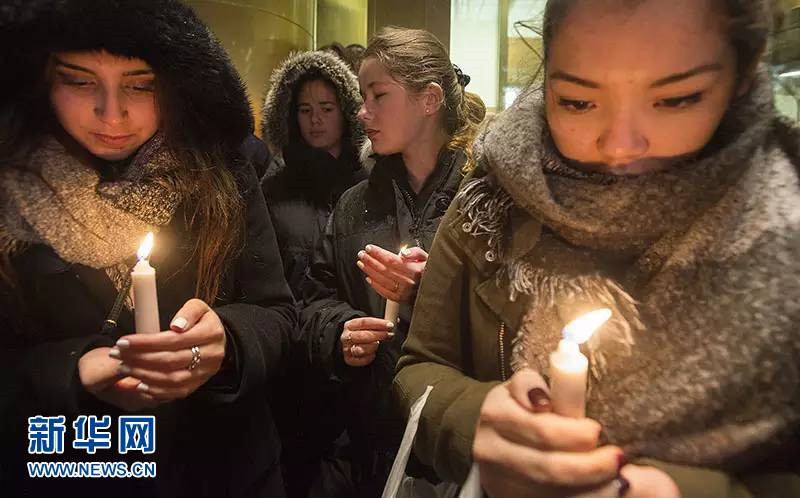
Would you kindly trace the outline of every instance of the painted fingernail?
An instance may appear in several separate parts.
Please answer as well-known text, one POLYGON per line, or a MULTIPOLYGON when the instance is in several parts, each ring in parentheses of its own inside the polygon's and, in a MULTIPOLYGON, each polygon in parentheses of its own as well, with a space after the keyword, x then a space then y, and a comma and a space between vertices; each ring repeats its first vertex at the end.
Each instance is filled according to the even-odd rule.
POLYGON ((628 461, 627 457, 624 453, 620 453, 617 458, 618 460, 618 469, 617 473, 619 474, 624 466, 627 465, 628 461))
POLYGON ((120 350, 115 347, 116 348, 111 348, 109 351, 108 356, 115 359, 120 359, 121 355, 120 350))
POLYGON ((372 251, 373 251, 374 247, 371 245, 367 245, 365 248, 366 252, 368 253, 372 251))
POLYGON ((407 257, 411 256, 411 252, 410 249, 403 249, 401 252, 402 255, 406 257, 407 257))
POLYGON ((366 254, 365 251, 361 250, 363 251, 359 251, 358 255, 357 255, 359 259, 363 259, 366 254))
POLYGON ((131 369, 128 365, 120 364, 118 368, 118 373, 121 375, 128 375, 131 373, 131 369))
POLYGON ((170 327, 175 328, 182 330, 181 331, 185 330, 185 329, 188 324, 188 322, 185 318, 181 317, 177 317, 171 322, 170 327))
POLYGON ((121 349, 125 349, 130 347, 130 344, 128 340, 124 339, 119 339, 115 344, 117 348, 121 349))
POLYGON ((360 261, 357 261, 356 264, 358 268, 363 270, 365 267, 364 263, 360 261))
POLYGON ((528 397, 533 407, 534 411, 538 413, 543 412, 547 412, 551 410, 551 405, 550 398, 544 390, 540 388, 532 388, 528 393, 528 397))
POLYGON ((389 339, 394 338, 395 334, 395 332, 389 332, 388 331, 387 336, 389 339))
POLYGON ((371 285, 372 285, 372 279, 369 277, 367 277, 366 280, 367 283, 371 285))
POLYGON ((620 476, 615 479, 615 482, 618 488, 618 497, 622 497, 626 495, 630 489, 630 482, 625 478, 620 476))
POLYGON ((137 391, 138 390, 142 392, 148 392, 150 388, 149 387, 148 385, 144 383, 140 383, 137 387, 137 391))
POLYGON ((396 326, 395 325, 393 322, 389 321, 387 321, 386 324, 387 328, 392 329, 396 326))

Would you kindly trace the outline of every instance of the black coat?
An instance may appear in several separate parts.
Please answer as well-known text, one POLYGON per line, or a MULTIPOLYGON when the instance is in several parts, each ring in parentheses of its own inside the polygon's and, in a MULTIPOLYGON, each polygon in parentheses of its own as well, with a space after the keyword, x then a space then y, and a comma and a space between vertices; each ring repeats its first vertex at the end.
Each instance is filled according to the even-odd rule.
POLYGON ((367 178, 367 173, 359 164, 355 150, 347 150, 337 159, 326 152, 305 146, 286 148, 283 154, 285 166, 273 176, 265 179, 262 183, 275 230, 287 281, 295 296, 299 298, 300 285, 316 248, 320 243, 328 220, 338 199, 344 191, 367 178))
MULTIPOLYGON (((347 65, 329 52, 311 51, 290 55, 270 76, 270 90, 263 104, 262 134, 274 156, 266 171, 263 187, 277 235, 287 281, 296 297, 300 295, 300 285, 309 267, 313 252, 320 243, 327 221, 340 194, 368 176, 358 161, 357 147, 365 138, 357 116, 361 103, 357 79, 347 65), (303 138, 299 128, 297 107, 298 93, 304 83, 311 80, 322 80, 334 90, 342 118, 342 151, 337 159, 325 151, 310 147, 303 138)), ((319 470, 319 461, 331 452, 334 439, 341 433, 343 420, 337 401, 342 398, 339 386, 314 372, 299 336, 295 336, 290 370, 281 381, 282 389, 274 393, 273 406, 285 451, 283 455, 284 475, 290 497, 307 497, 309 484, 319 470)))
MULTIPOLYGON (((301 284, 309 267, 315 249, 321 242, 327 221, 339 196, 348 188, 367 177, 366 171, 359 164, 354 150, 347 150, 337 159, 326 152, 305 147, 287 148, 283 154, 284 166, 278 173, 265 179, 262 184, 279 245, 286 278, 295 296, 299 297, 301 284)), ((313 370, 300 337, 295 335, 292 342, 293 351, 289 369, 281 381, 282 389, 274 391, 272 404, 284 449, 283 460, 286 470, 284 475, 291 496, 306 496, 310 478, 318 469, 320 459, 332 452, 333 442, 343 429, 344 417, 341 402, 341 387, 313 370), (326 417, 318 417, 324 410, 326 417)))
POLYGON ((340 338, 344 323, 353 318, 367 316, 384 317, 385 301, 365 282, 365 276, 356 266, 357 254, 369 243, 397 252, 402 245, 417 246, 429 251, 441 218, 455 195, 462 177, 461 169, 465 161, 463 152, 448 152, 442 154, 435 169, 417 196, 408 184, 406 170, 400 155, 379 158, 369 177, 342 195, 328 223, 322 245, 315 255, 309 277, 303 284, 303 309, 301 313, 301 328, 309 354, 317 368, 343 383, 347 388, 349 446, 343 454, 355 464, 354 481, 359 488, 380 493, 398 446, 403 426, 401 415, 393 416, 390 397, 391 385, 401 345, 405 339, 410 321, 412 306, 401 305, 399 322, 393 339, 381 343, 375 361, 367 367, 351 368, 344 364, 341 351, 340 338))
MULTIPOLYGON (((229 339, 226 360, 231 363, 190 397, 163 405, 154 410, 157 420, 158 479, 82 480, 24 480, 25 460, 39 459, 25 455, 25 417, 35 415, 66 415, 65 453, 52 459, 59 461, 88 459, 86 453, 70 451, 71 422, 77 414, 111 415, 115 425, 119 409, 101 402, 81 389, 76 364, 84 353, 96 347, 113 345, 119 336, 133 331, 132 314, 124 308, 117 331, 105 336, 99 331, 117 293, 104 271, 66 263, 47 245, 31 245, 12 262, 21 278, 17 292, 25 305, 24 310, 6 293, 0 315, 17 327, 3 336, 3 359, 13 364, 14 380, 5 390, 0 413, 17 415, 4 427, 6 450, 0 481, 22 497, 27 486, 31 496, 90 496, 113 491, 108 496, 167 496, 171 497, 282 496, 283 490, 277 470, 280 448, 264 392, 265 386, 285 365, 289 350, 289 339, 297 320, 292 296, 283 277, 274 233, 253 168, 248 165, 237 171, 246 205, 246 238, 244 246, 229 266, 213 309, 221 318, 229 339)), ((151 261, 157 272, 161 330, 167 330, 175 312, 195 293, 196 267, 190 253, 192 245, 180 208, 169 225, 159 233, 151 261)), ((101 450, 91 459, 118 462, 115 439, 111 450, 101 450)), ((138 453, 134 460, 149 460, 138 453)))

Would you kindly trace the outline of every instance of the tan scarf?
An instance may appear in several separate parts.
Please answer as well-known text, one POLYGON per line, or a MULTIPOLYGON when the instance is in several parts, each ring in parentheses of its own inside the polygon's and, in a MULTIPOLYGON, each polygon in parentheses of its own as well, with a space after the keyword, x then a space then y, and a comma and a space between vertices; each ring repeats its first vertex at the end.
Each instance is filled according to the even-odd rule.
POLYGON ((752 93, 732 108, 720 131, 736 137, 706 156, 670 170, 630 179, 612 179, 578 173, 562 162, 548 137, 540 95, 524 96, 479 139, 479 168, 488 174, 465 185, 460 195, 465 231, 488 239, 487 260, 495 259, 502 265, 497 284, 507 286, 511 300, 520 295, 531 302, 514 343, 513 364, 547 372, 548 354, 556 348, 562 326, 580 312, 603 306, 612 308, 615 318, 588 343, 594 369, 586 412, 603 424, 605 438, 632 453, 678 463, 735 469, 754 464, 787 441, 800 422, 800 208, 796 147, 787 147, 776 138, 781 135, 795 145, 800 139, 796 130, 777 120, 774 114, 768 82, 763 78, 752 93), (513 260, 505 254, 510 212, 515 206, 543 224, 532 253, 513 260))
POLYGON ((32 243, 49 245, 64 261, 105 270, 118 289, 122 288, 128 269, 126 262, 131 260, 148 231, 156 232, 170 221, 180 201, 180 194, 170 185, 169 174, 176 166, 160 135, 156 135, 137 152, 119 181, 102 182, 98 172, 72 155, 55 138, 47 137, 39 148, 32 153, 26 169, 6 168, 0 171, 0 195, 2 210, 0 221, 0 249, 7 252, 16 247, 32 243))

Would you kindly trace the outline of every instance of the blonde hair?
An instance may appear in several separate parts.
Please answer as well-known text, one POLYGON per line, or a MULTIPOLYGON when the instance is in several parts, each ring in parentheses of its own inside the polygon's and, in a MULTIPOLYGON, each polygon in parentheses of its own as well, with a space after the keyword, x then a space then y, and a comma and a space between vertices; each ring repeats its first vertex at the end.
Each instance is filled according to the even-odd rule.
POLYGON ((471 146, 486 112, 485 105, 477 95, 464 90, 445 47, 433 34, 424 30, 393 27, 385 27, 371 38, 364 53, 364 58, 373 57, 383 65, 391 77, 411 92, 420 92, 433 82, 437 84, 443 89, 444 127, 450 139, 446 145, 449 150, 463 150, 468 159, 464 169, 470 169, 473 162, 471 146))

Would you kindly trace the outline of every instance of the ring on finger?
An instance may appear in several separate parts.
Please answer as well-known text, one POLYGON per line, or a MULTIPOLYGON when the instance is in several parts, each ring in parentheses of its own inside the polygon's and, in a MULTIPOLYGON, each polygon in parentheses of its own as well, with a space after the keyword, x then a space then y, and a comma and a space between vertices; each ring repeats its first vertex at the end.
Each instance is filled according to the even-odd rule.
POLYGON ((400 284, 400 283, 396 281, 394 285, 393 292, 397 292, 399 290, 400 284))
POLYGON ((357 346, 355 345, 351 345, 349 349, 350 355, 354 357, 359 357, 360 355, 361 354, 357 353, 357 346))
POLYGON ((201 359, 199 346, 196 345, 191 348, 192 357, 189 364, 186 368, 190 371, 194 370, 200 363, 201 359))

